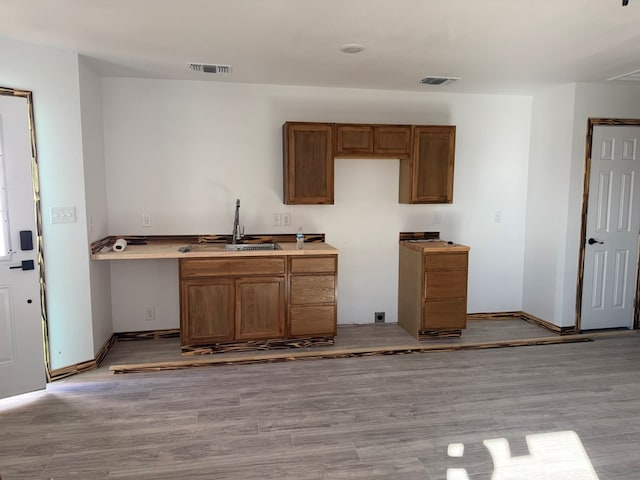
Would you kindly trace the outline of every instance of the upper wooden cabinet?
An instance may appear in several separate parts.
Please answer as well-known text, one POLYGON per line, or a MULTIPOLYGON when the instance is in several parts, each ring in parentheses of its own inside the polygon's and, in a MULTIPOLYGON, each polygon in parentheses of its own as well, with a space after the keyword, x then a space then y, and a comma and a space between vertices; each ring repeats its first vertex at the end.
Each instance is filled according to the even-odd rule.
POLYGON ((283 148, 284 156, 284 204, 334 204, 334 163, 333 140, 333 125, 317 123, 298 123, 288 122, 283 125, 284 144, 283 148))
POLYGON ((286 122, 284 126, 284 204, 334 204, 334 158, 400 158, 399 203, 452 203, 456 126, 420 126, 286 122))
POLYGON ((369 125, 347 124, 336 124, 336 156, 353 156, 368 155, 400 158, 409 155, 411 142, 411 127, 404 125, 369 125))
POLYGON ((411 156, 405 159, 401 159, 400 168, 400 178, 399 199, 400 203, 453 203, 453 190, 456 126, 414 126, 413 131, 413 147, 411 156))

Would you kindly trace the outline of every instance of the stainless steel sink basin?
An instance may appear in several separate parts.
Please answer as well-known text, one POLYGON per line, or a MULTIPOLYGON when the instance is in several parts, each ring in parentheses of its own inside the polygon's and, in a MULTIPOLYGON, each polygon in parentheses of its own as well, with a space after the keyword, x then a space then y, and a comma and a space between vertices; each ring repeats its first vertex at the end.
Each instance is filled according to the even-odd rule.
POLYGON ((226 244, 226 251, 260 251, 279 250, 282 248, 276 243, 262 243, 258 244, 226 244))

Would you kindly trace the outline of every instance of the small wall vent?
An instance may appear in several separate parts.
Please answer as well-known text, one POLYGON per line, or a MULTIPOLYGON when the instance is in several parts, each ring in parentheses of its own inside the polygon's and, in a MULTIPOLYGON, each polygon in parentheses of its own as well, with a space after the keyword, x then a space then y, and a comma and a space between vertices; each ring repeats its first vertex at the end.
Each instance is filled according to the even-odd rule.
POLYGON ((420 82, 421 84, 430 85, 436 85, 436 86, 449 84, 454 82, 460 79, 459 77, 454 77, 432 76, 421 78, 420 82))
POLYGON ((202 73, 215 74, 230 74, 232 69, 231 65, 215 64, 190 63, 189 68, 193 71, 202 73))

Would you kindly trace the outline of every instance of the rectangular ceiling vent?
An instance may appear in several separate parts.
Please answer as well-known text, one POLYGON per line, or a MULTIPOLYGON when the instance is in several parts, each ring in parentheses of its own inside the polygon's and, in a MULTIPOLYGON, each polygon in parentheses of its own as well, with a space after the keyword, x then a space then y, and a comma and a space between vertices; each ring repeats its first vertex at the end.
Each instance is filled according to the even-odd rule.
POLYGON ((446 85, 454 82, 461 79, 458 77, 453 77, 433 76, 429 76, 421 79, 420 82, 421 84, 430 85, 435 85, 437 86, 442 85, 446 85))
POLYGON ((202 73, 215 74, 231 74, 231 65, 215 64, 190 63, 189 68, 193 71, 202 73))
POLYGON ((609 81, 636 81, 636 82, 640 81, 640 70, 636 70, 631 72, 616 76, 606 79, 609 81))

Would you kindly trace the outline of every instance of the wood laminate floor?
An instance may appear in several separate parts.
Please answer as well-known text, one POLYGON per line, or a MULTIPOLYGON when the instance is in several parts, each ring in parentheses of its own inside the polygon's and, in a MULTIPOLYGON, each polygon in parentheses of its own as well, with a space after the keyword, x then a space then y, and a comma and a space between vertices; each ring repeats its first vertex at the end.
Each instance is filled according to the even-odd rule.
POLYGON ((201 355, 181 355, 179 338, 167 338, 154 340, 152 345, 142 345, 139 340, 127 341, 120 340, 111 351, 108 360, 113 371, 123 373, 226 364, 230 362, 246 363, 351 356, 373 355, 378 354, 384 355, 435 350, 453 350, 458 349, 504 347, 531 344, 590 340, 585 336, 561 336, 518 318, 471 320, 460 338, 436 338, 420 341, 413 337, 397 324, 381 324, 339 325, 334 346, 313 346, 304 348, 257 351, 239 351, 201 355))
MULTIPOLYGON (((98 369, 49 384, 47 390, 0 401, 0 473, 2 479, 109 480, 217 479, 259 480, 383 480, 637 480, 640 476, 640 337, 633 335, 596 338, 593 342, 324 360, 243 365, 119 375, 108 372, 109 359, 98 369)), ((151 348, 154 342, 139 342, 151 348)))

